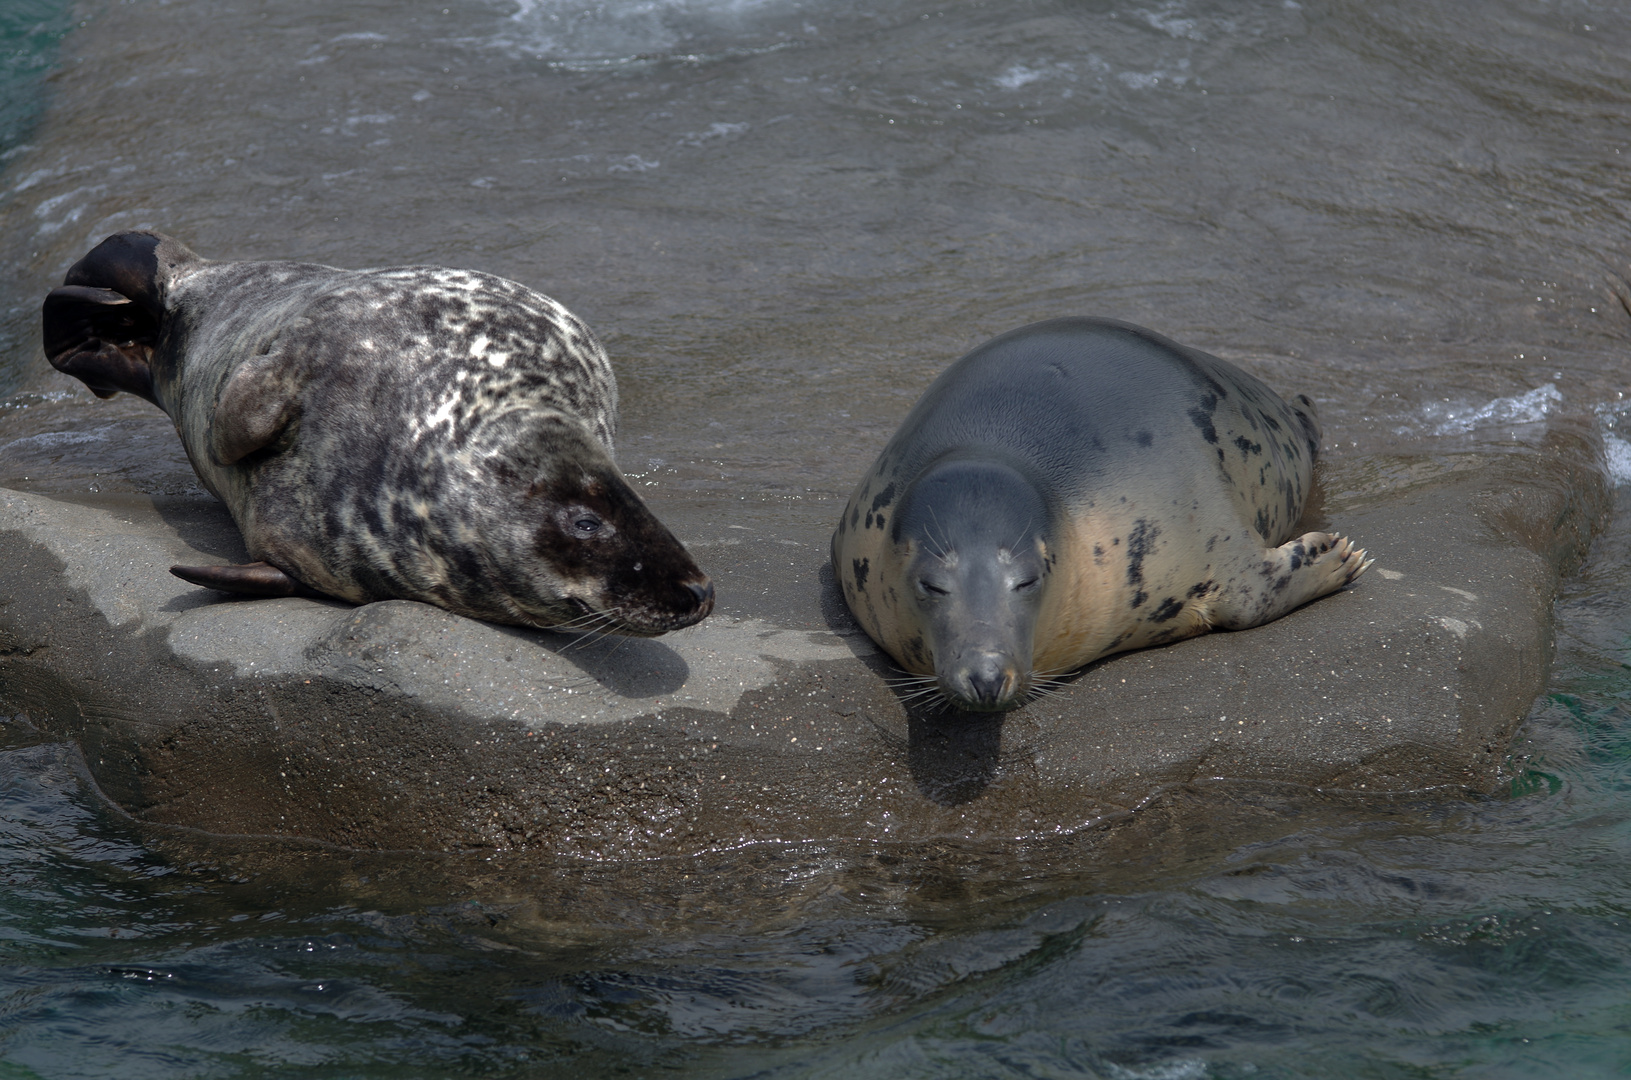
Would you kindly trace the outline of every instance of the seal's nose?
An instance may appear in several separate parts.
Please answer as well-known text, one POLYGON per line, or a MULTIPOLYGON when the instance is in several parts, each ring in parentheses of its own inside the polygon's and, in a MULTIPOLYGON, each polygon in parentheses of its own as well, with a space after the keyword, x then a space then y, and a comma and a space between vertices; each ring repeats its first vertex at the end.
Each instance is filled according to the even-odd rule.
POLYGON ((705 615, 711 610, 714 603, 715 592, 711 579, 704 578, 701 582, 691 581, 685 582, 684 586, 694 598, 696 609, 705 615))
POLYGON ((1017 674, 1009 658, 1001 653, 988 652, 978 654, 970 658, 962 672, 963 680, 969 690, 967 705, 979 710, 997 710, 1009 707, 1011 703, 1007 700, 1012 694, 1017 674))

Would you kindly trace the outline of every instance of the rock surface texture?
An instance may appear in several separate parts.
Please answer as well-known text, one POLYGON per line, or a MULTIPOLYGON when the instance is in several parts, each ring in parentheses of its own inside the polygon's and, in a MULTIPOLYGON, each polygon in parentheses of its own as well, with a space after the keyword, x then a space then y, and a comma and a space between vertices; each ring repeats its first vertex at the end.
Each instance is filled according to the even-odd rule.
POLYGON ((299 599, 233 600, 171 578, 169 564, 242 560, 242 544, 221 506, 199 496, 56 495, 0 490, 0 712, 79 746, 89 773, 109 799, 142 821, 219 833, 296 837, 353 848, 531 852, 608 858, 682 854, 767 841, 824 839, 993 842, 1106 829, 1175 786, 1265 782, 1359 791, 1490 790, 1500 783, 1509 738, 1542 686, 1551 653, 1549 610, 1560 573, 1583 552, 1605 499, 1589 439, 1555 432, 1540 455, 1369 460, 1323 471, 1324 503, 1304 516, 1307 527, 1343 531, 1371 550, 1377 565, 1353 587, 1264 627, 1113 657, 1014 713, 981 717, 905 709, 887 682, 892 669, 843 610, 825 563, 825 534, 697 550, 719 585, 720 607, 704 625, 657 639, 581 639, 483 624, 404 600, 357 607, 299 599))

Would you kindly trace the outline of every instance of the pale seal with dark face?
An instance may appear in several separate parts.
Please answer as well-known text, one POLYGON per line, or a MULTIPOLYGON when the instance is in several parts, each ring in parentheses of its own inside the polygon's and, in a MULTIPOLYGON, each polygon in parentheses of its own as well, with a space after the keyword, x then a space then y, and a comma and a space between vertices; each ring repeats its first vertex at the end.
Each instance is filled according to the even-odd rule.
POLYGON ((713 607, 713 584, 625 481, 611 457, 618 396, 609 360, 590 330, 558 302, 509 280, 472 271, 428 267, 352 270, 288 262, 211 262, 156 232, 128 232, 109 237, 72 268, 44 303, 44 343, 51 363, 104 397, 123 390, 154 402, 172 418, 200 481, 227 504, 257 564, 173 569, 181 578, 212 588, 270 596, 313 592, 356 602, 400 598, 424 601, 473 618, 532 626, 593 628, 647 636, 694 624, 713 607))
POLYGON ((1340 536, 1313 532, 1291 539, 1309 491, 1320 431, 1312 401, 1301 395, 1289 402, 1236 366, 1133 325, 1104 319, 1063 318, 1022 327, 981 346, 949 367, 924 393, 850 499, 833 538, 832 560, 844 597, 865 630, 899 664, 964 711, 996 711, 1016 707, 1047 682, 1111 653, 1184 638, 1215 628, 1240 629, 1260 625, 1350 583, 1369 565, 1364 552, 1340 536))

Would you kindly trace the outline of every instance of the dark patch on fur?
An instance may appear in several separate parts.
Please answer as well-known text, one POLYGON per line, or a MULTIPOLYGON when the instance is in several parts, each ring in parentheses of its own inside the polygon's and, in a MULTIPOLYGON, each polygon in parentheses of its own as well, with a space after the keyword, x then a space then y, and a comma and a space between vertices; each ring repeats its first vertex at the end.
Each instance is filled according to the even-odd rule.
POLYGON ((882 508, 891 504, 896 494, 896 484, 892 481, 880 492, 876 495, 871 504, 870 511, 875 513, 882 508))
POLYGON ((852 560, 852 569, 857 589, 864 589, 869 572, 869 558, 861 558, 852 560))
POLYGON ((1141 430, 1135 434, 1134 439, 1139 446, 1147 448, 1153 444, 1154 438, 1151 432, 1147 430, 1141 430))
POLYGON ((1149 621, 1157 623, 1169 621, 1177 616, 1183 609, 1183 603, 1174 597, 1166 597, 1149 617, 1149 621))
MULTIPOLYGON (((1127 584, 1136 588, 1143 584, 1142 564, 1146 556, 1153 552, 1156 540, 1160 534, 1160 528, 1145 519, 1139 519, 1134 525, 1128 536, 1127 556, 1128 560, 1127 577, 1127 584)), ((1137 600, 1133 606, 1137 607, 1143 600, 1137 600)))
POLYGON ((1199 405, 1188 412, 1189 419, 1200 431, 1206 441, 1211 444, 1216 444, 1219 440, 1213 421, 1213 417, 1219 400, 1216 394, 1206 394, 1201 397, 1199 405))

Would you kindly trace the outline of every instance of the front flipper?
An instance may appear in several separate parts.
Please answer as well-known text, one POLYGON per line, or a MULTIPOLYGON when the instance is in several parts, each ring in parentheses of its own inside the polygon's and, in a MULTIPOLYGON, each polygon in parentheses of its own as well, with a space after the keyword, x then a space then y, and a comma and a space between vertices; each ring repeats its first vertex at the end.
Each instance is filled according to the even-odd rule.
POLYGON ((1210 612, 1210 622, 1215 627, 1234 630, 1258 626, 1278 618, 1315 599, 1338 590, 1353 581, 1374 562, 1349 539, 1335 534, 1309 533, 1265 553, 1260 563, 1236 582, 1231 582, 1210 612))
POLYGON ((268 343, 262 352, 241 364, 220 389, 210 425, 210 454, 218 464, 230 465, 275 443, 297 415, 297 372, 274 340, 268 343))
POLYGON ((303 584, 267 562, 255 562, 251 564, 198 567, 172 566, 170 570, 172 574, 192 584, 224 592, 267 597, 281 597, 296 596, 316 598, 324 595, 303 584))
POLYGON ((107 398, 122 390, 154 402, 150 359, 160 331, 159 320, 149 310, 116 290, 71 284, 50 291, 43 305, 43 342, 48 359, 56 369, 81 380, 99 397, 107 398))

